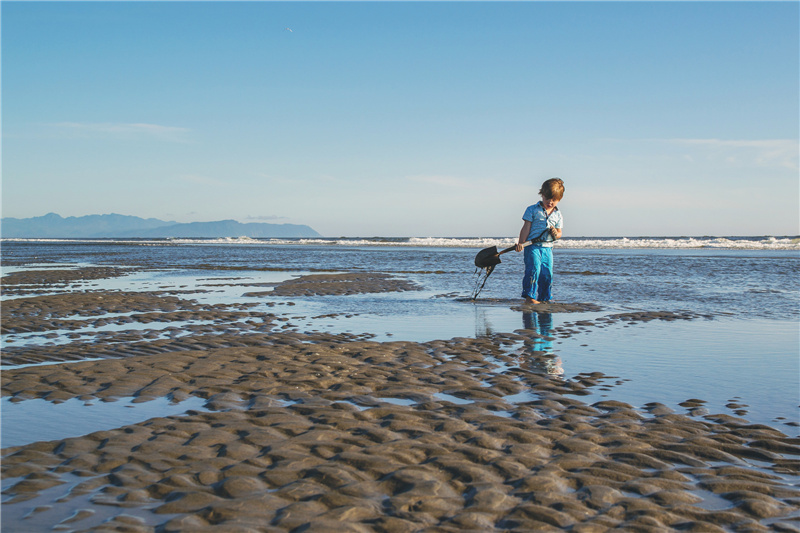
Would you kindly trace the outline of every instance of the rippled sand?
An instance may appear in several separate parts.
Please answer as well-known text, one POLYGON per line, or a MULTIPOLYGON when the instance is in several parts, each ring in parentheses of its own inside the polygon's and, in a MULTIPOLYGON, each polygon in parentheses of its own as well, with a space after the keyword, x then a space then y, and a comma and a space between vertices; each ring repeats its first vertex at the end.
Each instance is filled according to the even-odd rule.
MULTIPOLYGON (((799 442, 775 429, 726 415, 687 416, 655 402, 640 409, 611 399, 589 405, 580 398, 613 377, 591 372, 562 380, 547 374, 549 356, 536 350, 539 335, 533 330, 428 342, 375 342, 360 336, 290 332, 278 318, 241 306, 202 305, 176 295, 98 291, 14 299, 2 305, 3 332, 69 330, 75 318, 96 315, 98 321, 209 321, 186 334, 148 339, 148 331, 111 333, 92 342, 4 349, 3 364, 70 361, 50 366, 34 366, 2 371, 2 395, 18 402, 40 397, 57 403, 73 399, 110 401, 134 396, 139 403, 158 398, 204 397, 210 411, 163 418, 84 436, 2 449, 3 531, 43 531, 54 527, 101 531, 544 531, 548 530, 603 531, 616 527, 633 531, 795 531, 800 523, 799 442), (529 347, 521 357, 515 347, 529 347)), ((313 276, 277 286, 282 296, 371 292, 378 285, 413 291, 413 284, 373 274, 313 276)), ((667 313, 616 315, 608 320, 692 319, 667 313)), ((37 280, 44 285, 64 282, 56 276, 37 280)), ((25 278, 4 279, 4 289, 25 278)))

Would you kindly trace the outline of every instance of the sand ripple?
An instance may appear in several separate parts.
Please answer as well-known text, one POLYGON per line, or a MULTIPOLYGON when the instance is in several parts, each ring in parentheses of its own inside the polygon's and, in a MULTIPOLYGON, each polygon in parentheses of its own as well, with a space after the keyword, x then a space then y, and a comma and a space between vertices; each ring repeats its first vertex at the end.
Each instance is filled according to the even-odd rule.
MULTIPOLYGON (((530 349, 523 358, 511 346, 534 346, 540 337, 531 330, 420 343, 400 342, 379 343, 348 335, 306 334, 275 329, 273 317, 231 307, 208 307, 162 294, 84 293, 16 300, 3 308, 4 328, 42 328, 96 311, 139 314, 137 320, 159 313, 184 313, 183 317, 217 319, 216 332, 192 331, 186 337, 91 343, 19 349, 4 361, 102 359, 4 370, 1 393, 15 402, 41 397, 57 403, 72 399, 110 401, 132 397, 139 403, 161 398, 203 397, 210 412, 194 411, 82 436, 3 449, 3 528, 31 531, 70 529, 105 531, 387 531, 604 531, 614 528, 631 531, 795 531, 800 510, 800 441, 771 428, 726 415, 685 416, 655 402, 638 409, 617 400, 583 403, 580 398, 612 377, 590 372, 563 381, 544 372, 547 355, 530 349)), ((300 278, 285 294, 346 294, 388 282, 383 276, 359 275, 300 278)), ((702 400, 691 398, 686 408, 701 408, 702 400)), ((615 319, 649 320, 649 314, 615 319)), ((692 318, 653 314, 656 319, 692 318)), ((399 280, 395 290, 413 289, 399 280)))
POLYGON ((263 530, 324 530, 336 527, 354 531, 483 530, 544 530, 563 527, 586 531, 622 526, 630 529, 759 530, 799 511, 800 492, 783 478, 797 475, 798 442, 767 426, 694 419, 672 413, 643 413, 622 402, 606 401, 587 406, 569 396, 569 389, 539 374, 516 368, 518 386, 543 391, 542 399, 514 405, 503 400, 509 391, 488 384, 493 369, 475 362, 479 353, 502 357, 502 347, 491 339, 442 341, 428 344, 344 341, 335 337, 272 334, 269 345, 215 348, 150 355, 145 357, 26 368, 3 373, 3 395, 95 399, 189 395, 205 397, 220 411, 157 419, 119 429, 3 450, 3 477, 16 480, 6 492, 11 510, 40 492, 58 485, 66 473, 87 479, 65 498, 86 492, 102 497, 103 504, 125 509, 109 525, 120 529, 141 504, 163 518, 163 531, 194 531, 224 525, 263 530), (436 393, 468 391, 469 404, 437 400, 436 393), (705 504, 723 499, 723 509, 705 504), (406 406, 393 402, 403 398, 413 400, 406 406))

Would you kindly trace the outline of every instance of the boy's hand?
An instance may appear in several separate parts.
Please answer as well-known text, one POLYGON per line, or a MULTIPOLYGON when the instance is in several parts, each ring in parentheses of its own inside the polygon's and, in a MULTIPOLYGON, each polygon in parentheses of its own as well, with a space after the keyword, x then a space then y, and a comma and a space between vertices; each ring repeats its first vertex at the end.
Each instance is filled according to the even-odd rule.
POLYGON ((515 251, 518 252, 522 251, 523 249, 523 247, 521 243, 516 243, 515 246, 515 251))

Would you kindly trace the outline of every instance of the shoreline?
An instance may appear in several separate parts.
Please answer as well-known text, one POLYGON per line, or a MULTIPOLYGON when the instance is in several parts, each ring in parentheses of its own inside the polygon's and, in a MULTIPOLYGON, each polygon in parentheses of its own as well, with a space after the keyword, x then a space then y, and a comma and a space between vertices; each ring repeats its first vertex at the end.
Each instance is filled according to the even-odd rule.
MULTIPOLYGON (((557 338, 542 335, 534 328, 447 340, 378 342, 360 334, 291 331, 285 316, 254 311, 250 305, 199 305, 190 294, 119 294, 95 289, 70 296, 20 298, 3 303, 3 333, 25 328, 38 331, 67 330, 83 319, 127 322, 207 320, 208 324, 177 328, 160 337, 112 331, 97 342, 4 351, 3 362, 75 361, 61 364, 2 370, 2 395, 21 402, 36 397, 52 401, 112 402, 131 397, 138 403, 160 399, 202 398, 210 411, 163 417, 76 437, 3 448, 3 525, 23 524, 39 529, 74 523, 74 527, 142 531, 198 531, 225 526, 257 531, 326 530, 369 531, 518 531, 560 528, 601 532, 611 527, 716 531, 796 528, 800 517, 800 441, 771 427, 723 414, 684 415, 655 402, 639 408, 612 399, 583 403, 586 393, 620 377, 593 372, 555 380, 551 355, 542 347, 557 338), (101 360, 77 362, 93 355, 101 360), (524 346, 524 357, 512 350, 524 346)), ((374 274, 312 275, 303 283, 277 284, 285 294, 364 294, 376 289, 374 274)), ((616 320, 692 320, 675 314, 637 313, 616 320)), ((402 280, 391 286, 395 290, 415 290, 402 280)), ((40 281, 45 287, 68 281, 50 278, 40 281)), ((571 327, 597 327, 578 321, 571 327)))
MULTIPOLYGON (((284 238, 278 237, 192 237, 154 238, 140 237, 73 238, 63 237, 1 238, 0 242, 25 244, 36 243, 66 244, 71 243, 122 243, 164 245, 209 244, 226 245, 258 245, 378 247, 406 247, 427 248, 431 247, 484 248, 491 246, 510 246, 516 242, 516 237, 498 236, 468 237, 443 237, 439 236, 421 237, 384 237, 372 236, 284 238)), ((570 249, 678 249, 691 250, 716 249, 774 251, 783 252, 800 251, 800 235, 670 235, 650 236, 645 235, 619 236, 566 236, 556 244, 559 248, 570 249)))

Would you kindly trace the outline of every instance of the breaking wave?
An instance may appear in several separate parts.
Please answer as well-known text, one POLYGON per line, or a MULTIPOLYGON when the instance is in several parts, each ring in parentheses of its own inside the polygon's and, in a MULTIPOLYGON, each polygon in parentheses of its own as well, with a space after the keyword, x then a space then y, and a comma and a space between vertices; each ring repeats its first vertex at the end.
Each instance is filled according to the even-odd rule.
MULTIPOLYGON (((229 237, 224 238, 114 239, 83 239, 21 238, 1 239, 5 242, 58 243, 81 243, 147 245, 155 246, 172 245, 243 245, 262 246, 267 245, 381 247, 432 247, 483 248, 495 245, 505 247, 515 244, 515 239, 508 237, 426 237, 392 238, 383 237, 355 238, 348 237, 334 238, 271 238, 229 237)), ((777 250, 800 250, 800 236, 726 237, 567 237, 554 244, 560 248, 586 249, 704 249, 777 250)))

